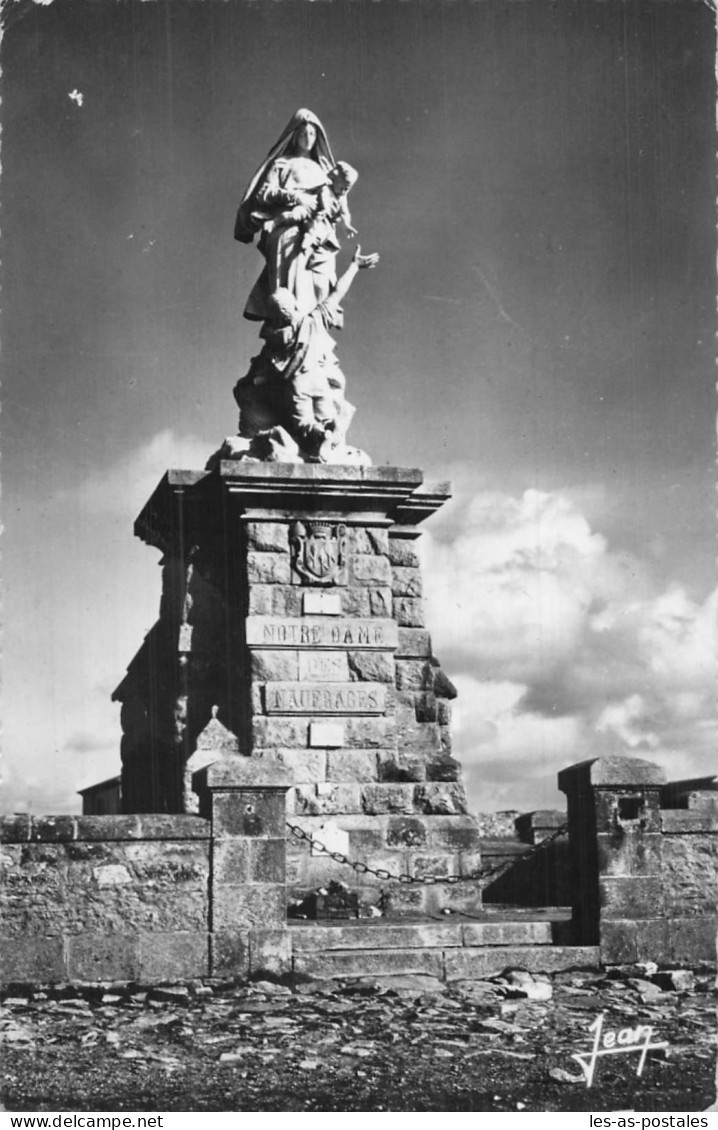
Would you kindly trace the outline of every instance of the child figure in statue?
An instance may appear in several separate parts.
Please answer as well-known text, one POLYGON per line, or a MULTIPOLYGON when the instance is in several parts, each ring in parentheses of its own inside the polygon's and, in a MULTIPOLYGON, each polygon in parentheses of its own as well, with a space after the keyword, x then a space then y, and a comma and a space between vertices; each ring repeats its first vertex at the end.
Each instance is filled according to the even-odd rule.
POLYGON ((315 203, 311 208, 304 204, 297 204, 269 218, 263 223, 262 230, 268 236, 282 226, 297 224, 305 230, 300 247, 302 253, 308 253, 322 243, 333 240, 336 224, 341 222, 349 239, 357 235, 357 230, 353 227, 347 199, 349 192, 358 179, 358 172, 346 162, 339 160, 327 174, 327 184, 319 186, 310 193, 315 196, 315 203))

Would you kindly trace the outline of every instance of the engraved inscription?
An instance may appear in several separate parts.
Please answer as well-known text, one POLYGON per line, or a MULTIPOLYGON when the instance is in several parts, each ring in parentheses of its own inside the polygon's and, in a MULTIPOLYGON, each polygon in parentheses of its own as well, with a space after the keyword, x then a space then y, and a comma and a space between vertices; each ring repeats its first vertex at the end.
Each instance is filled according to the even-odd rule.
POLYGON ((275 683, 265 684, 265 710, 269 714, 378 714, 383 712, 385 707, 385 688, 382 684, 364 683, 331 683, 321 684, 293 683, 275 683))
POLYGON ((249 646, 255 648, 345 648, 349 649, 366 648, 377 650, 394 650, 398 643, 398 627, 394 620, 374 618, 333 620, 322 618, 289 619, 265 616, 253 616, 246 619, 246 641, 249 646))
POLYGON ((347 656, 345 652, 317 652, 305 651, 299 653, 299 674, 300 680, 308 682, 341 682, 348 681, 349 676, 347 656))

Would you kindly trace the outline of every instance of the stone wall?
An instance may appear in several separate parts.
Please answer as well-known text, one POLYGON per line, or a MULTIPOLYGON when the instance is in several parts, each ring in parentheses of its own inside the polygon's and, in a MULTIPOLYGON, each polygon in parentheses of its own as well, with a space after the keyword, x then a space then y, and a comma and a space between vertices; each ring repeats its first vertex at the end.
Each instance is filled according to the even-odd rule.
MULTIPOLYGON (((4 982, 158 982, 206 976, 233 977, 291 970, 294 952, 286 917, 287 900, 303 892, 317 865, 326 879, 346 882, 348 870, 337 861, 314 855, 307 840, 296 841, 287 852, 286 795, 290 790, 289 775, 279 761, 240 757, 235 752, 196 772, 193 782, 201 811, 197 816, 6 817, 0 819, 0 857, 2 861, 0 949, 4 982)), ((598 946, 605 965, 652 960, 666 965, 715 963, 718 877, 718 815, 715 790, 695 795, 686 809, 660 809, 661 770, 637 759, 608 759, 576 765, 560 775, 569 797, 570 860, 575 864, 572 891, 574 935, 563 939, 582 946, 598 946)), ((293 820, 315 832, 319 818, 332 850, 385 862, 387 870, 419 868, 434 871, 479 865, 473 847, 476 830, 508 831, 506 819, 467 822, 464 816, 342 813, 342 828, 321 817, 293 816, 293 820)), ((382 913, 389 918, 439 909, 438 890, 447 908, 464 910, 462 885, 439 887, 395 884, 379 876, 357 880, 365 912, 381 898, 382 913)), ((560 825, 561 813, 535 813, 513 820, 524 842, 503 837, 505 860, 509 843, 531 853, 533 861, 545 856, 531 851, 560 825)))
POLYGON ((567 794, 573 877, 573 904, 577 943, 600 944, 602 960, 607 964, 648 961, 670 964, 715 963, 718 928, 718 795, 714 788, 682 790, 666 784, 664 772, 656 765, 634 758, 609 758, 591 760, 562 771, 558 784, 567 794), (686 804, 685 808, 660 808, 663 801, 686 804))
POLYGON ((675 956, 690 961, 693 955, 699 954, 706 958, 715 957, 718 944, 718 800, 714 791, 695 795, 690 809, 663 810, 661 814, 662 834, 662 856, 665 916, 672 921, 673 948, 675 956))
POLYGON ((718 817, 704 817, 696 819, 695 815, 680 811, 663 811, 662 816, 663 846, 663 876, 666 913, 672 917, 698 917, 714 912, 717 899, 716 890, 716 877, 718 873, 718 817))
POLYGON ((5 817, 0 820, 3 879, 0 894, 0 920, 3 978, 6 982, 25 981, 167 980, 208 974, 208 891, 210 830, 208 821, 191 817, 142 816, 64 817, 5 817))
POLYGON ((278 767, 256 765, 243 758, 205 768, 197 776, 202 816, 0 817, 0 948, 2 983, 123 982, 149 983, 212 976, 235 977, 287 969, 291 964, 286 922, 285 852, 285 778, 278 767))

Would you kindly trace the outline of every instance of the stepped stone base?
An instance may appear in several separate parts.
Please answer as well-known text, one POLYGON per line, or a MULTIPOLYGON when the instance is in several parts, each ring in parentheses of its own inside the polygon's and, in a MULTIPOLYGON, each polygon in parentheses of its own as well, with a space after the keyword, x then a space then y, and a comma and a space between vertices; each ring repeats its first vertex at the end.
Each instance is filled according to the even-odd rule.
POLYGON ((291 925, 293 953, 353 949, 445 947, 531 945, 550 945, 553 941, 551 920, 527 921, 444 922, 414 922, 401 924, 311 925, 291 925))
POLYGON ((289 930, 293 970, 297 974, 320 978, 336 978, 416 974, 433 976, 448 981, 496 976, 510 967, 548 973, 577 968, 599 968, 599 948, 594 946, 554 945, 553 940, 559 922, 548 918, 525 919, 467 922, 415 922, 399 925, 382 922, 350 925, 292 925, 289 930))

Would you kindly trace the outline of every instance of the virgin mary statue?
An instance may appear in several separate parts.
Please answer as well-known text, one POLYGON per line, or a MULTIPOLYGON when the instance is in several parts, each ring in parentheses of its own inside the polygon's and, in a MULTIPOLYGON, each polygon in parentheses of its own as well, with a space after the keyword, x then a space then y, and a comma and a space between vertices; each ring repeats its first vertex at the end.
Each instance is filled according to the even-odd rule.
POLYGON ((250 294, 244 310, 245 318, 264 321, 269 315, 267 300, 279 287, 291 291, 300 312, 307 312, 326 299, 336 280, 336 260, 339 244, 330 225, 320 245, 302 250, 303 233, 297 222, 288 222, 282 218, 291 209, 299 206, 311 212, 317 208, 318 193, 328 184, 328 173, 334 162, 326 132, 316 115, 306 109, 300 109, 293 116, 249 184, 238 210, 234 233, 237 240, 249 244, 259 232, 258 246, 265 259, 265 267, 250 294), (270 231, 265 231, 265 224, 278 218, 279 223, 269 223, 270 231))

